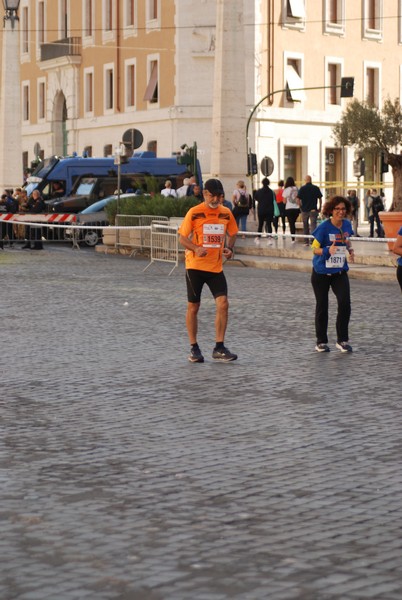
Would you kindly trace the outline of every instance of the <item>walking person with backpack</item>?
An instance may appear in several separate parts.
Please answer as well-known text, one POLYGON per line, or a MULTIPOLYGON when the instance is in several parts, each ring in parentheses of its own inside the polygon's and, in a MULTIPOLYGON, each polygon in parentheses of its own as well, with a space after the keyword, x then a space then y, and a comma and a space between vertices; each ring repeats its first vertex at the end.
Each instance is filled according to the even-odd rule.
MULTIPOLYGON (((234 191, 232 196, 233 208, 233 215, 235 218, 237 225, 242 232, 247 231, 247 220, 250 210, 252 206, 252 202, 250 196, 247 191, 245 183, 243 180, 239 180, 236 185, 236 189, 234 191)), ((243 238, 245 237, 243 234, 243 238)))
POLYGON ((384 238, 384 233, 379 215, 379 211, 380 212, 385 210, 383 202, 381 196, 378 195, 376 187, 370 190, 367 202, 368 217, 370 225, 370 233, 369 237, 374 238, 374 222, 378 228, 376 230, 378 238, 384 238))

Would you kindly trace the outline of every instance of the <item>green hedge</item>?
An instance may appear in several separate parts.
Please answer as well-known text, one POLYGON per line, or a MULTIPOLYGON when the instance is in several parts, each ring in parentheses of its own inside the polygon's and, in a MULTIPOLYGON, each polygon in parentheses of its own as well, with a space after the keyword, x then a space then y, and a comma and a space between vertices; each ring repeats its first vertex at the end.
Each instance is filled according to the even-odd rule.
MULTIPOLYGON (((133 196, 129 198, 121 198, 119 204, 119 214, 130 215, 151 215, 171 217, 184 217, 188 210, 192 207, 200 203, 199 200, 193 197, 174 198, 166 197, 158 194, 153 196, 133 196)), ((105 208, 110 223, 114 225, 117 208, 117 199, 107 204, 105 208)))

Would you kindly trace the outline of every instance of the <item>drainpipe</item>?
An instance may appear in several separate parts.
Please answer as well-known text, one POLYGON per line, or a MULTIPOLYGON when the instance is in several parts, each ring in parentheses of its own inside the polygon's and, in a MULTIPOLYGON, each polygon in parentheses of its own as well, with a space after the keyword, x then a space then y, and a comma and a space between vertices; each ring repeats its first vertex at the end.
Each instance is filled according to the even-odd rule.
POLYGON ((268 26, 268 33, 267 48, 268 52, 267 61, 267 67, 268 75, 267 86, 268 104, 271 105, 273 104, 273 97, 271 94, 274 88, 274 39, 275 25, 274 21, 275 11, 275 0, 268 0, 267 4, 268 26))
POLYGON ((120 0, 117 0, 116 5, 116 108, 117 112, 120 112, 120 78, 121 80, 120 71, 120 11, 120 0))

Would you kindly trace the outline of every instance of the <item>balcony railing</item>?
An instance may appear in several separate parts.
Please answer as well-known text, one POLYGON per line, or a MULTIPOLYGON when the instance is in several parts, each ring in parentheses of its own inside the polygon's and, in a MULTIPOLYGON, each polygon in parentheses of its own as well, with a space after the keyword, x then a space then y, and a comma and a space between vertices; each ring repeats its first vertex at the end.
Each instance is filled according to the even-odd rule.
POLYGON ((81 56, 81 37, 69 37, 63 39, 57 40, 53 42, 44 44, 41 45, 41 61, 51 60, 62 57, 71 56, 81 56))

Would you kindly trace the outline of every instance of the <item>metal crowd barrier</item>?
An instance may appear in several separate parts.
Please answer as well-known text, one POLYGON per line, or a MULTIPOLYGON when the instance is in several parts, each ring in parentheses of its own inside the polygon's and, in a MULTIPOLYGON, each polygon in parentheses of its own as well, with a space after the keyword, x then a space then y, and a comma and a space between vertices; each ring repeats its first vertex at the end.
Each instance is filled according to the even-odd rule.
POLYGON ((135 254, 151 247, 151 233, 150 226, 153 221, 164 222, 169 222, 169 218, 164 216, 146 215, 117 215, 115 220, 116 232, 116 240, 115 247, 128 247, 132 249, 131 256, 135 255, 135 254), (119 227, 123 227, 125 229, 119 229, 119 227))
POLYGON ((143 271, 147 270, 151 265, 157 262, 173 263, 173 267, 170 271, 168 275, 172 273, 179 263, 178 227, 167 224, 163 222, 152 221, 150 229, 151 243, 151 258, 150 262, 143 271))
POLYGON ((1 239, 7 239, 10 245, 19 242, 24 242, 27 244, 33 244, 39 242, 63 242, 69 240, 65 236, 65 232, 74 222, 76 218, 76 214, 28 214, 18 214, 4 213, 0 215, 1 239))

